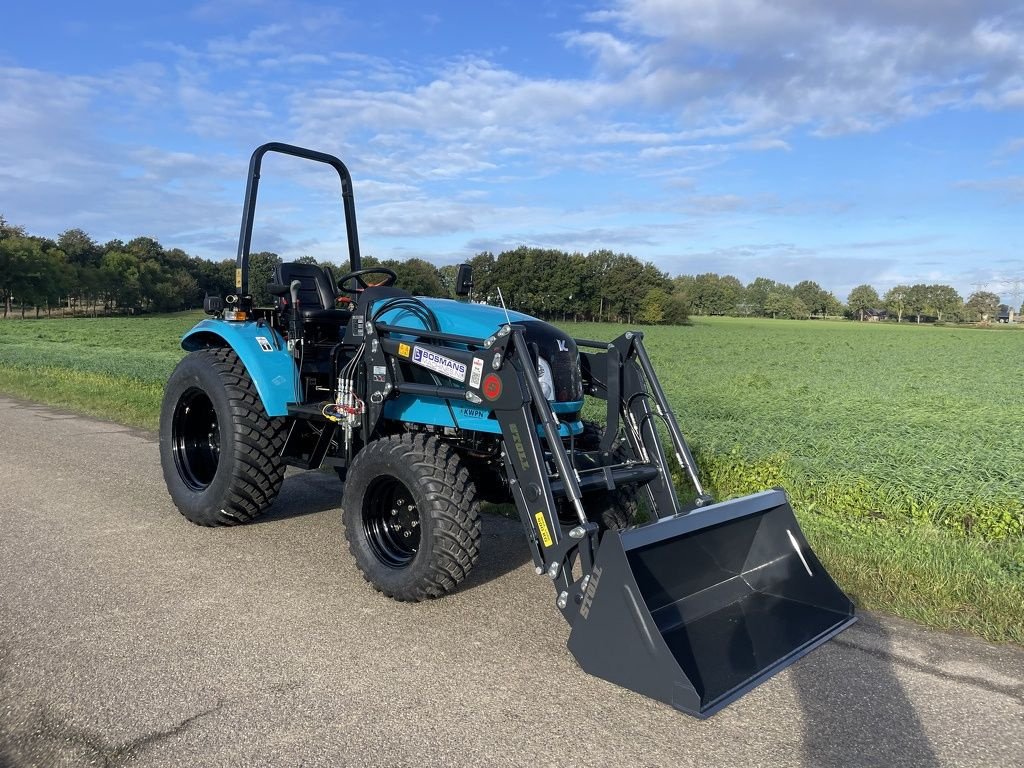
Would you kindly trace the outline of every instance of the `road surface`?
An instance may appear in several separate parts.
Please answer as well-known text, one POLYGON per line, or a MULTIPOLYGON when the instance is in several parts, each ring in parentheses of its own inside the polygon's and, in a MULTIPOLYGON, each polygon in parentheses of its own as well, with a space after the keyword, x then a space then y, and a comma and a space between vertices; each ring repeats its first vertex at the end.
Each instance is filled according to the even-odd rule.
POLYGON ((534 574, 518 523, 486 516, 482 561, 463 589, 446 599, 415 605, 390 602, 365 585, 342 543, 339 481, 324 472, 290 474, 277 503, 260 522, 232 529, 202 529, 180 517, 164 490, 154 435, 0 397, 0 766, 455 766, 468 765, 733 766, 1024 765, 1024 652, 871 616, 705 722, 582 673, 564 646, 569 630, 558 614, 549 582, 534 574))

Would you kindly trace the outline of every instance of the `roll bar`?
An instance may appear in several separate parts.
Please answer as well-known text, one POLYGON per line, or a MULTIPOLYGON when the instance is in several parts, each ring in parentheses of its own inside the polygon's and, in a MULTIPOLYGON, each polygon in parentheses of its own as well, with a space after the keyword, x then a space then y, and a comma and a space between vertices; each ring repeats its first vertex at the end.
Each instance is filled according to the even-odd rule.
POLYGON ((337 157, 313 150, 278 142, 270 142, 256 148, 250 159, 236 263, 236 289, 240 295, 249 295, 249 259, 261 164, 264 155, 269 152, 276 152, 330 165, 338 174, 341 182, 343 210, 345 218, 351 272, 361 269, 361 265, 351 176, 347 168, 337 157))

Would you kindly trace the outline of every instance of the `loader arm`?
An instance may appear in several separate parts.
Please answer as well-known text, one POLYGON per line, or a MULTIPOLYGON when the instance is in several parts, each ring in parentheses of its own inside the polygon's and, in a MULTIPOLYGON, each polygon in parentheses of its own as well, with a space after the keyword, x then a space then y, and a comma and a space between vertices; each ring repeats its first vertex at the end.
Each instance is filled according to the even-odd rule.
POLYGON ((546 574, 555 586, 557 607, 571 625, 578 619, 590 581, 600 540, 598 523, 589 519, 583 504, 583 487, 611 490, 626 484, 644 488, 656 518, 669 518, 710 502, 699 480, 693 457, 680 431, 642 345, 642 334, 629 332, 608 344, 577 339, 579 346, 605 348, 605 353, 584 353, 592 394, 607 400, 607 439, 621 424, 630 445, 630 460, 578 470, 560 433, 558 418, 542 393, 538 373, 520 326, 506 324, 487 340, 372 321, 369 316, 351 321, 350 332, 364 341, 364 365, 376 372, 367 386, 363 434, 370 435, 382 417, 384 400, 403 394, 470 402, 494 412, 503 438, 502 459, 511 495, 524 527, 537 574, 546 574), (658 418, 667 424, 678 459, 694 485, 697 501, 686 509, 678 500, 656 423, 658 418), (400 363, 415 364, 417 357, 429 369, 453 379, 451 385, 427 385, 408 380, 400 363), (556 503, 563 498, 577 516, 572 525, 560 520, 556 503))
POLYGON ((641 333, 628 332, 607 344, 578 339, 585 393, 605 401, 607 422, 597 465, 576 464, 580 455, 561 434, 558 418, 543 395, 537 371, 521 327, 507 325, 485 340, 376 324, 369 323, 367 334, 378 333, 378 363, 396 376, 388 392, 467 400, 493 412, 502 430, 501 456, 511 495, 524 528, 537 574, 547 576, 555 587, 557 607, 572 628, 568 646, 586 671, 705 718, 855 622, 853 605, 828 574, 807 543, 784 492, 778 489, 715 504, 701 483, 698 468, 647 354, 641 333), (597 488, 610 490, 629 484, 644 489, 653 521, 633 528, 603 531, 587 516, 583 492, 597 488), (453 386, 427 386, 404 381, 397 360, 411 360, 423 342, 440 345, 442 356, 452 361, 453 386), (693 489, 694 499, 684 505, 677 496, 659 421, 676 460, 693 489), (610 461, 612 442, 624 435, 625 452, 610 461), (575 520, 559 514, 559 503, 573 511, 575 520))

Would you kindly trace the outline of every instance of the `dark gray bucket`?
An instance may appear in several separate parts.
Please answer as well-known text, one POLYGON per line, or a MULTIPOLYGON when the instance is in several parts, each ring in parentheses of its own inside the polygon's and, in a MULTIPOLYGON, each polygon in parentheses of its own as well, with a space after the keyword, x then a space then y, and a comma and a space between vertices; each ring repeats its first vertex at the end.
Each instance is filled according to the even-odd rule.
POLYGON ((774 490, 708 506, 694 512, 625 531, 605 533, 597 555, 594 570, 567 645, 586 672, 664 702, 692 715, 705 718, 855 622, 853 604, 835 583, 806 543, 784 491, 774 490))

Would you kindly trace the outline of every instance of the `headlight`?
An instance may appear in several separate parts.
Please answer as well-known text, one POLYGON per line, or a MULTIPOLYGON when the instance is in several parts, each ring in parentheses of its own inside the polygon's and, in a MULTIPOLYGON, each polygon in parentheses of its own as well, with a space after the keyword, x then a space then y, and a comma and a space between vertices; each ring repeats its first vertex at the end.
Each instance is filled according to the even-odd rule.
POLYGON ((548 400, 553 400, 555 391, 552 370, 548 361, 542 357, 538 357, 538 364, 537 371, 543 395, 548 400))

